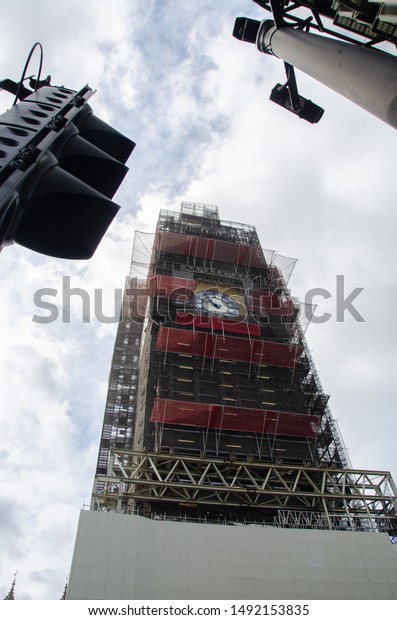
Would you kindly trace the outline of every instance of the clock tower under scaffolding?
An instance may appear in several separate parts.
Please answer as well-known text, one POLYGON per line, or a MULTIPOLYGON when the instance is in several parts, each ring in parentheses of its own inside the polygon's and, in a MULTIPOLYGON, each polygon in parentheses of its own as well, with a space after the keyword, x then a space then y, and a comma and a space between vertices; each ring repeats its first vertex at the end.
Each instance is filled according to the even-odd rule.
MULTIPOLYGON (((389 473, 351 469, 336 423, 333 419, 303 333, 311 312, 289 295, 288 282, 296 261, 262 248, 254 226, 220 220, 216 206, 184 202, 179 212, 161 211, 155 234, 137 233, 113 355, 106 406, 90 512, 96 520, 113 518, 126 527, 139 520, 140 527, 166 528, 191 524, 202 545, 214 526, 224 528, 231 541, 238 525, 239 537, 245 532, 248 543, 256 531, 282 537, 284 541, 298 532, 335 536, 349 533, 357 537, 370 534, 384 543, 397 534, 396 488, 389 473)), ((99 589, 81 594, 72 570, 68 598, 128 598, 132 591, 138 597, 167 598, 166 577, 157 576, 140 587, 135 580, 131 590, 123 590, 123 577, 113 590, 99 589)), ((173 586, 173 598, 187 598, 188 586, 173 586)), ((217 598, 245 598, 235 593, 236 584, 230 580, 230 590, 217 598)), ((295 586, 281 592, 283 598, 300 598, 295 586)), ((212 598, 210 582, 199 595, 192 598, 212 598)), ((173 548, 163 554, 172 566, 173 548)), ((396 549, 391 545, 395 566, 397 571, 396 549)), ((76 542, 74 565, 80 548, 76 542)))

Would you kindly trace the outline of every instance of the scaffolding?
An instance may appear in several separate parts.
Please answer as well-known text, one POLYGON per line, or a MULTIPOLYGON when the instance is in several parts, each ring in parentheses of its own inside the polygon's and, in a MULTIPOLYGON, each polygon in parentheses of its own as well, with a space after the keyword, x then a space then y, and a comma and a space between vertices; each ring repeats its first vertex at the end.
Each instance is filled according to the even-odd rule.
MULTIPOLYGON (((137 374, 139 359, 139 349, 142 331, 142 323, 131 315, 131 309, 127 295, 125 296, 122 311, 122 315, 118 327, 113 353, 103 425, 101 435, 97 467, 97 473, 102 474, 107 471, 110 449, 114 447, 131 447, 132 431, 135 419, 135 409, 137 382, 137 374)), ((128 289, 132 290, 134 282, 128 279, 127 285, 128 289)))
MULTIPOLYGON (((338 429, 328 407, 329 396, 324 393, 299 320, 299 306, 286 287, 296 261, 261 247, 254 227, 221 221, 215 206, 183 202, 181 212, 161 211, 155 235, 136 233, 131 265, 113 356, 92 505, 94 509, 138 511, 142 514, 167 513, 179 519, 188 508, 189 518, 218 518, 220 509, 225 518, 237 522, 259 520, 281 527, 302 527, 396 532, 396 492, 389 473, 352 470, 338 429), (228 298, 234 313, 223 314, 216 302, 210 310, 197 301, 209 291, 218 299, 228 298)), ((309 319, 311 308, 304 310, 309 319)))
POLYGON ((253 226, 220 221, 215 210, 210 207, 210 213, 195 203, 181 212, 161 211, 153 245, 146 289, 150 320, 145 357, 147 368, 142 368, 142 395, 140 405, 139 444, 147 449, 218 456, 245 455, 263 460, 318 463, 320 459, 318 445, 329 463, 340 464, 338 453, 332 446, 333 436, 328 425, 324 426, 322 419, 328 397, 314 389, 309 390, 303 380, 311 370, 301 340, 301 333, 295 329, 299 308, 285 287, 297 260, 262 249, 253 226), (195 302, 196 295, 204 291, 217 291, 238 301, 239 313, 233 320, 198 312, 195 302))
POLYGON ((308 529, 338 529, 377 532, 386 532, 391 536, 397 535, 397 488, 388 472, 339 468, 286 466, 286 465, 221 459, 127 451, 113 451, 107 475, 102 477, 103 492, 95 497, 95 508, 128 512, 130 505, 150 504, 152 512, 180 514, 182 505, 185 514, 197 514, 201 511, 209 515, 220 506, 224 516, 242 522, 247 515, 260 515, 264 523, 284 527, 304 527, 308 529))
POLYGON ((146 265, 150 257, 154 235, 147 235, 137 232, 135 235, 131 263, 130 272, 126 279, 123 300, 113 352, 109 377, 108 390, 100 441, 94 486, 94 493, 100 493, 102 489, 102 482, 97 478, 107 472, 111 450, 116 448, 131 449, 132 445, 136 410, 136 401, 139 361, 144 317, 146 316, 148 299, 146 288, 147 282, 147 274, 146 265))

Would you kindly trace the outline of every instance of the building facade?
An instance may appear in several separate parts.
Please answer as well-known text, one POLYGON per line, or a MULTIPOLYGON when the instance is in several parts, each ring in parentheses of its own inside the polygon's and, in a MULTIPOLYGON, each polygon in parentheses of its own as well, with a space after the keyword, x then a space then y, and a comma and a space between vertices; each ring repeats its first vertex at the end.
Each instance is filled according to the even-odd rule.
POLYGON ((324 585, 330 569, 355 569, 343 560, 343 535, 359 550, 371 541, 385 551, 393 577, 397 583, 397 555, 389 537, 397 535, 396 489, 389 473, 352 470, 304 338, 304 322, 311 314, 289 295, 288 281, 296 261, 262 248, 254 226, 221 221, 216 206, 183 202, 179 212, 161 211, 154 236, 136 233, 131 273, 128 279, 113 357, 99 455, 90 511, 82 514, 69 587, 69 598, 220 598, 246 597, 301 598, 355 598, 397 595, 386 579, 385 587, 368 588, 370 567, 362 564, 362 585, 348 588, 345 583, 355 583, 358 572, 338 580, 339 585, 315 590, 316 566, 324 572, 324 585), (297 565, 285 555, 280 569, 271 554, 287 553, 287 541, 302 554, 297 565), (218 538, 223 539, 228 561, 216 569, 220 555, 209 553, 218 538), (314 566, 307 564, 304 551, 314 546, 319 553, 314 566), (100 567, 82 549, 87 546, 102 552, 100 567), (297 585, 302 574, 308 575, 306 584, 297 585), (114 571, 108 576, 110 552, 114 571), (340 548, 336 565, 333 549, 340 548))

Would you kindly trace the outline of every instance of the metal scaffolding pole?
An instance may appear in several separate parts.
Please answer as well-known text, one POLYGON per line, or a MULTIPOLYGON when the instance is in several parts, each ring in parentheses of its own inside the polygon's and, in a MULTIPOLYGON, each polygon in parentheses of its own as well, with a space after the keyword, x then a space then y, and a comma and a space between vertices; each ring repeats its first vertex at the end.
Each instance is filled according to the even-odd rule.
POLYGON ((397 129, 397 58, 388 54, 338 40, 317 35, 289 26, 276 27, 272 20, 263 20, 260 25, 256 40, 259 51, 274 55, 316 79, 393 127, 397 129))

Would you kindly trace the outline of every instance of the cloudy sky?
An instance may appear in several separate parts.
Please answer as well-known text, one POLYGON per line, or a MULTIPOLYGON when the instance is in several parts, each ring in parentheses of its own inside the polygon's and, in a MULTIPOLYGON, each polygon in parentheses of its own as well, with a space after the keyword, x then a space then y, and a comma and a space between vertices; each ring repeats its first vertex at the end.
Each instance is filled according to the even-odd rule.
MULTIPOLYGON (((1 350, 0 599, 6 595, 14 573, 18 569, 16 596, 20 599, 59 599, 69 571, 79 511, 90 500, 116 324, 97 321, 92 306, 88 321, 83 319, 80 299, 73 297, 70 323, 62 308, 68 302, 62 284, 68 276, 71 288, 85 288, 93 301, 95 288, 103 293, 103 313, 114 315, 115 293, 122 288, 128 271, 134 230, 153 231, 159 208, 178 209, 182 200, 218 205, 222 219, 255 224, 264 247, 298 259, 290 284, 293 295, 303 299, 311 288, 325 288, 332 294, 328 300, 317 299, 317 314, 331 313, 329 321, 309 326, 307 337, 335 418, 339 423, 354 468, 389 470, 397 478, 395 392, 397 370, 395 308, 397 302, 396 251, 395 136, 394 130, 302 74, 297 75, 302 94, 327 109, 319 125, 310 125, 268 101, 270 89, 284 78, 282 61, 258 53, 254 46, 242 43, 231 37, 235 16, 244 15, 263 20, 268 15, 250 0, 67 0, 59 3, 48 0, 3 0, 0 77, 18 79, 31 46, 39 40, 44 46, 44 74, 52 75, 52 83, 78 89, 87 83, 98 91, 91 101, 94 112, 138 143, 129 161, 130 171, 116 197, 122 208, 92 260, 79 263, 40 256, 16 246, 4 249, 0 257, 1 286, 0 307, 1 350), (365 321, 358 322, 347 312, 342 323, 336 316, 336 275, 344 277, 345 297, 356 288, 364 288, 353 303, 365 321), (47 325, 31 319, 47 313, 34 304, 34 293, 43 288, 55 288, 59 319, 47 325)), ((0 92, 0 112, 10 105, 9 97, 0 92)), ((29 73, 36 72, 36 56, 29 73)))

